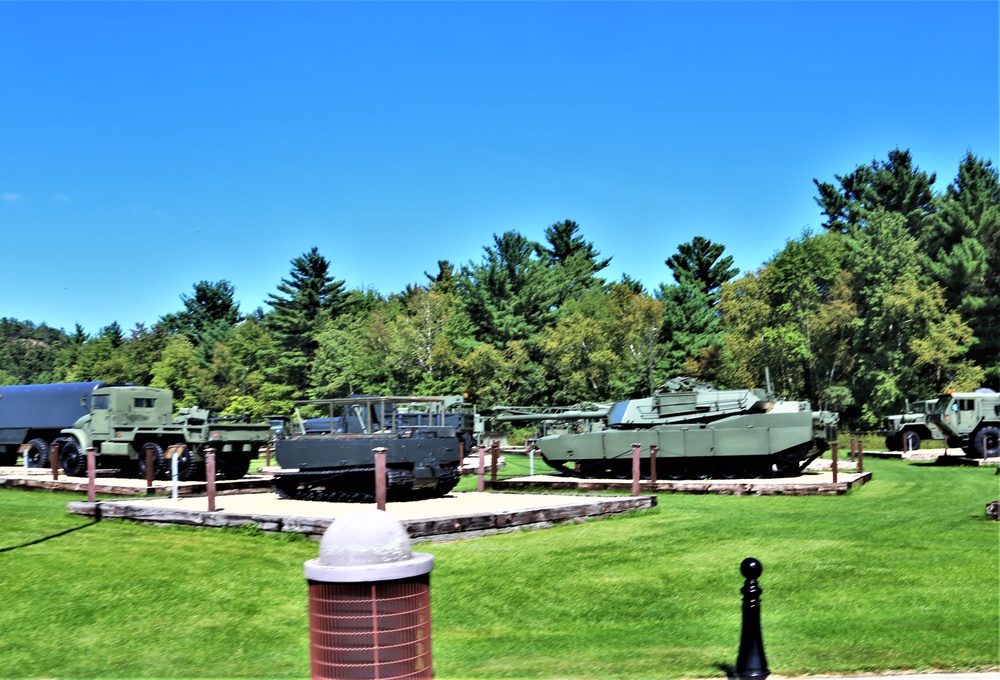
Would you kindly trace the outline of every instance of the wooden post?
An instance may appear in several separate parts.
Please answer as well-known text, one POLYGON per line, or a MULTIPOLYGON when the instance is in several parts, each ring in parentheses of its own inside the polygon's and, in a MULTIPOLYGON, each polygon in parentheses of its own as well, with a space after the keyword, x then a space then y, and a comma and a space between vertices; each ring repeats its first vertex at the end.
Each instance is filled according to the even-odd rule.
POLYGON ((52 476, 54 481, 58 481, 59 475, 59 456, 60 442, 54 441, 50 446, 49 454, 51 471, 52 471, 52 476))
POLYGON ((208 448, 205 455, 206 461, 206 487, 208 503, 208 512, 216 512, 216 487, 215 483, 216 467, 216 450, 213 448, 208 448))
POLYGON ((265 446, 265 452, 266 456, 265 461, 265 467, 271 467, 271 444, 269 441, 265 446))
POLYGON ((145 471, 147 494, 152 487, 154 475, 153 460, 154 444, 149 443, 144 446, 145 462, 145 471))
POLYGON ((850 444, 849 459, 853 461, 856 443, 856 437, 852 434, 850 438, 850 444))
POLYGON ((387 447, 373 448, 375 464, 375 496, 377 509, 385 511, 386 507, 387 486, 386 467, 386 463, 387 447))
POLYGON ((96 502, 96 451, 94 447, 88 447, 86 452, 88 475, 88 501, 92 503, 96 502))
POLYGON ((495 484, 497 480, 497 473, 499 457, 500 447, 498 440, 494 440, 491 447, 491 484, 495 484))
POLYGON ((632 443, 632 496, 640 496, 640 453, 641 445, 638 443, 632 443))
POLYGON ((859 439, 857 453, 857 457, 858 473, 863 473, 863 441, 859 439))
POLYGON ((655 486, 657 482, 656 456, 658 448, 657 445, 650 445, 650 482, 655 486))
MULTIPOLYGON (((838 455, 839 443, 835 441, 831 443, 831 455, 832 459, 831 463, 832 479, 833 484, 836 484, 838 480, 838 472, 837 468, 838 462, 838 455)), ((853 448, 853 437, 851 440, 853 448)))
POLYGON ((480 445, 479 450, 478 468, 477 473, 478 478, 477 487, 477 491, 481 493, 485 491, 485 482, 484 478, 485 470, 485 446, 480 445))

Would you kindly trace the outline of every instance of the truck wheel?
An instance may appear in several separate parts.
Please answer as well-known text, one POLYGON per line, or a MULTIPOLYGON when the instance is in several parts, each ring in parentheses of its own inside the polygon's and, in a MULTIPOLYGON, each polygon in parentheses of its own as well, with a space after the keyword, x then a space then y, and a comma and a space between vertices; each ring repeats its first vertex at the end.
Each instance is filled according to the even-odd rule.
POLYGON ((41 438, 31 440, 27 443, 27 447, 24 451, 25 459, 29 468, 37 468, 49 466, 49 445, 41 438))
POLYGON ((78 442, 73 439, 68 439, 63 441, 60 450, 60 464, 64 472, 68 476, 74 476, 78 477, 88 475, 86 454, 82 451, 78 442))
POLYGON ((239 479, 245 476, 249 470, 251 461, 249 454, 243 453, 231 453, 224 455, 218 456, 216 460, 216 476, 221 479, 226 480, 230 480, 239 479))
POLYGON ((921 437, 915 432, 911 431, 907 431, 902 434, 902 450, 907 451, 914 451, 919 450, 921 443, 921 437))
POLYGON ((182 481, 188 481, 204 478, 204 469, 203 464, 199 463, 190 447, 185 445, 183 451, 178 454, 178 478, 182 481))
POLYGON ((898 451, 902 449, 902 442, 899 434, 895 434, 885 437, 885 446, 887 451, 898 451))
POLYGON ((976 434, 975 438, 976 450, 980 457, 997 457, 1000 453, 1000 428, 993 426, 988 426, 983 428, 976 434))
MULTIPOLYGON (((153 447, 153 479, 164 479, 165 462, 162 447, 154 443, 147 444, 153 447)), ((146 478, 146 443, 138 448, 137 469, 138 467, 139 478, 146 478)))

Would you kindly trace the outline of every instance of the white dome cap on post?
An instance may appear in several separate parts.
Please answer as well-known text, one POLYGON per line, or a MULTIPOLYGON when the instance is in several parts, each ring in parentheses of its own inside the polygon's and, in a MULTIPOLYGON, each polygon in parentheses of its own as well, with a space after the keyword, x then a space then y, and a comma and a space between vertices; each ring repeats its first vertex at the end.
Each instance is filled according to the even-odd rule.
POLYGON ((403 524, 382 510, 368 507, 352 511, 335 520, 326 530, 320 542, 319 557, 304 564, 306 578, 314 581, 347 583, 390 580, 413 577, 427 573, 433 568, 433 555, 412 552, 410 539, 403 524))

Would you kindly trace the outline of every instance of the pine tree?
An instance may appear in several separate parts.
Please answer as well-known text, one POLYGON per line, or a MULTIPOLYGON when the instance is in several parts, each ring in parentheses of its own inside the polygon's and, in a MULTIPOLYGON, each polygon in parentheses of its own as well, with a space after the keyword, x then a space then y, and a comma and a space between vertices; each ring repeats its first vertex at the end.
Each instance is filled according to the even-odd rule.
POLYGON ((303 393, 310 385, 310 372, 318 345, 317 336, 325 322, 336 318, 341 310, 345 297, 343 280, 335 280, 329 272, 329 263, 314 246, 310 251, 292 260, 290 278, 283 279, 278 286, 278 293, 269 294, 267 302, 274 310, 266 316, 266 324, 273 334, 282 352, 275 358, 273 369, 280 381, 303 393))

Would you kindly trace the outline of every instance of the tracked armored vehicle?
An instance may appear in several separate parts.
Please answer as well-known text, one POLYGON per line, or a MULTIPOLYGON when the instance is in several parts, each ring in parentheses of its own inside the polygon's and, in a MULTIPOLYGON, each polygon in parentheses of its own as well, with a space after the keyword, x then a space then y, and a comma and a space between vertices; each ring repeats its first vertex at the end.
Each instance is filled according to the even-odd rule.
POLYGON ((297 401, 290 434, 275 439, 274 446, 276 459, 282 471, 276 474, 272 483, 273 490, 282 498, 339 502, 373 502, 375 490, 374 448, 387 448, 387 493, 389 501, 444 496, 459 482, 462 451, 470 447, 473 414, 458 398, 438 397, 391 397, 357 396, 342 399, 297 401), (326 414, 304 419, 303 410, 326 414))
POLYGON ((813 411, 809 402, 772 399, 764 390, 720 390, 691 378, 679 377, 665 383, 652 397, 619 402, 612 406, 606 417, 606 430, 545 436, 537 441, 546 463, 568 475, 596 478, 623 478, 631 476, 632 443, 641 445, 641 473, 647 478, 650 474, 650 446, 656 446, 656 474, 659 479, 677 479, 732 478, 798 475, 836 439, 838 414, 825 411, 813 411))

